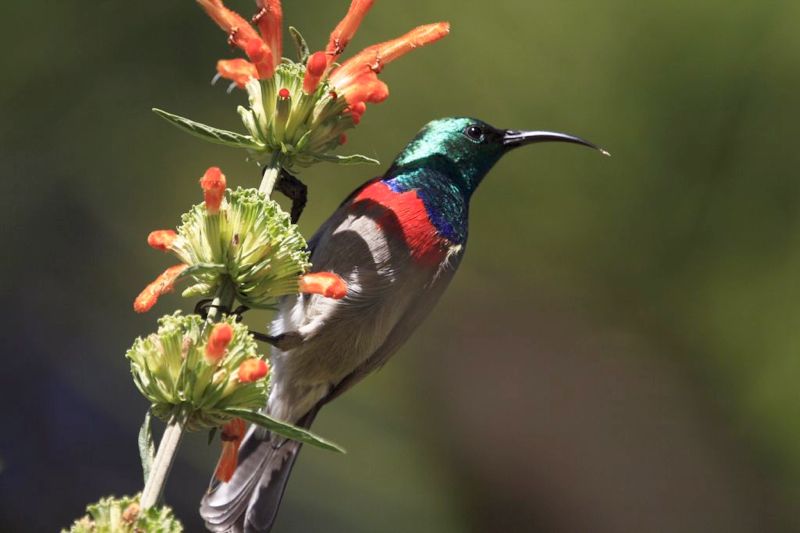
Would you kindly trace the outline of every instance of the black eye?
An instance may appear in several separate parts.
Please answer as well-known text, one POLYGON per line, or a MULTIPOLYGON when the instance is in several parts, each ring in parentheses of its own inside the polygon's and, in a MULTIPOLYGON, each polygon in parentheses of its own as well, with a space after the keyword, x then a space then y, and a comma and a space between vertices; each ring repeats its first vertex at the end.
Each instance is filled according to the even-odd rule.
POLYGON ((473 125, 466 128, 465 133, 470 139, 477 141, 482 141, 484 137, 484 132, 479 126, 473 125))

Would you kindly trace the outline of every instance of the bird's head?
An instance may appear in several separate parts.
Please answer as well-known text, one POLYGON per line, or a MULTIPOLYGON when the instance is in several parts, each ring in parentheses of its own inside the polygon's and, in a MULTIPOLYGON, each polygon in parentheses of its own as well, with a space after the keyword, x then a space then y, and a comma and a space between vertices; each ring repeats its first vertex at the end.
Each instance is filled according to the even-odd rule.
POLYGON ((608 155, 604 150, 581 138, 561 133, 546 131, 526 131, 497 129, 482 121, 473 118, 461 117, 453 117, 439 119, 429 122, 406 147, 394 162, 390 174, 400 171, 405 172, 416 169, 427 169, 434 170, 452 180, 454 185, 469 198, 483 178, 497 161, 510 150, 521 146, 543 142, 567 142, 588 146, 608 155))

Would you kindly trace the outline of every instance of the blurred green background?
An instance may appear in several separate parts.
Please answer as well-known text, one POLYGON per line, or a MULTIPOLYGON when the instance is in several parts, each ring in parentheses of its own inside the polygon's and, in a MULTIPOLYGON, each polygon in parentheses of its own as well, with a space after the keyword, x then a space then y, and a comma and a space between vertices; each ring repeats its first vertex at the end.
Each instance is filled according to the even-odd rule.
MULTIPOLYGON (((434 313, 388 366, 324 410, 314 429, 348 448, 346 457, 306 448, 296 468, 275 530, 283 532, 703 531, 800 531, 800 386, 800 188, 796 122, 800 114, 800 3, 793 1, 509 1, 407 0, 377 2, 349 50, 399 35, 416 24, 449 19, 454 30, 447 39, 390 65, 382 76, 393 92, 388 102, 370 108, 345 149, 378 157, 385 167, 423 123, 440 116, 471 114, 499 127, 558 130, 585 136, 612 151, 611 159, 568 145, 538 145, 509 155, 490 174, 473 201, 470 245, 460 272, 434 313)), ((135 439, 146 405, 131 383, 123 354, 135 336, 151 332, 158 315, 193 303, 167 296, 150 315, 134 315, 132 297, 170 262, 144 244, 149 230, 176 225, 179 213, 201 198, 197 180, 207 166, 221 165, 232 185, 255 185, 257 173, 238 151, 203 143, 172 128, 148 111, 153 105, 218 126, 241 130, 235 110, 244 94, 209 85, 216 59, 233 56, 222 34, 191 1, 3 2, 0 101, 0 226, 3 230, 2 337, 0 472, 0 531, 53 531, 83 513, 84 505, 108 493, 133 493, 142 486, 135 439)), ((196 434, 184 442, 166 497, 191 531, 200 530, 195 508, 219 453, 196 434)), ((301 174, 311 192, 301 227, 308 236, 351 190, 380 169, 320 165, 301 174)), ((285 17, 318 49, 346 9, 347 1, 284 1, 285 17)), ((249 323, 262 330, 268 316, 255 314, 249 323)), ((230 6, 251 14, 252 4, 236 0, 230 6)))

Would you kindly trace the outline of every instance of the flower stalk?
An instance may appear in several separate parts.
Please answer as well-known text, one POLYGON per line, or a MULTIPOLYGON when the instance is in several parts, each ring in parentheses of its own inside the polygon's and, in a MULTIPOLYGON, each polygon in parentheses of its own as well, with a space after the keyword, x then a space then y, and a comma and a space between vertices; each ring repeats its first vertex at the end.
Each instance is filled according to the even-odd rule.
MULTIPOLYGON (((150 473, 142 493, 140 504, 141 508, 145 510, 158 504, 162 499, 165 486, 185 430, 187 415, 182 409, 175 413, 167 424, 163 435, 160 441, 150 473)), ((207 326, 218 321, 221 316, 220 309, 231 309, 235 301, 235 288, 228 278, 221 285, 209 309, 207 316, 207 326)))
POLYGON ((161 501, 166 483, 168 477, 175 459, 178 448, 183 436, 185 425, 185 414, 177 413, 167 425, 159 445, 151 470, 150 475, 143 490, 140 505, 143 510, 153 507, 161 501))
POLYGON ((281 170, 281 167, 279 163, 279 153, 274 154, 270 163, 263 168, 262 179, 258 190, 269 198, 279 178, 281 170))
POLYGON ((230 279, 230 278, 225 277, 222 282, 220 287, 210 306, 207 316, 207 320, 210 324, 216 322, 220 316, 220 309, 231 310, 234 304, 236 291, 234 286, 230 279))

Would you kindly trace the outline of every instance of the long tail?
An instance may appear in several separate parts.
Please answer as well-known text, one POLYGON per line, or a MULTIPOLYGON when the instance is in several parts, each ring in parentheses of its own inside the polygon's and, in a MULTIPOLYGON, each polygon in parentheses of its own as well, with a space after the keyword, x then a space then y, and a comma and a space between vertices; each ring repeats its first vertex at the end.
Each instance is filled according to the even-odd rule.
MULTIPOLYGON (((299 442, 281 439, 273 439, 270 433, 265 434, 256 427, 251 427, 242 443, 239 453, 239 464, 232 479, 226 483, 212 482, 212 486, 201 501, 200 512, 208 529, 213 532, 238 533, 266 533, 270 531, 277 515, 282 497, 293 466, 301 447, 299 442)), ((296 424, 301 427, 309 428, 319 410, 316 406, 296 424)))

